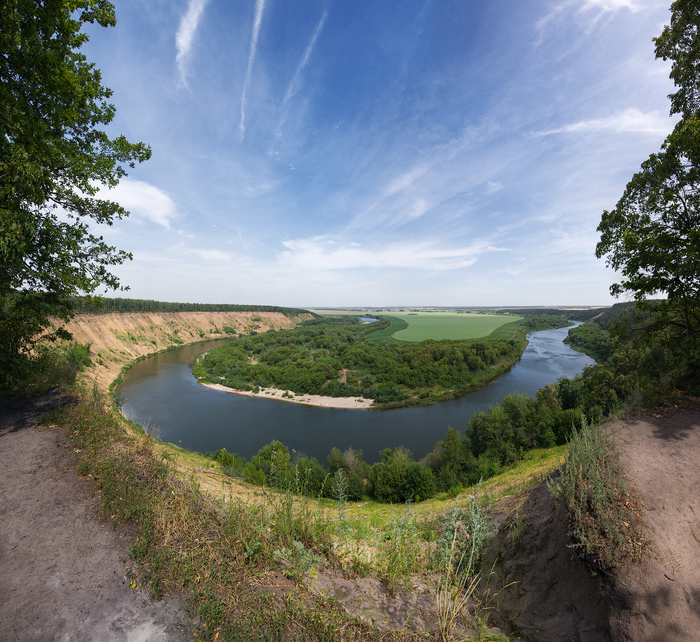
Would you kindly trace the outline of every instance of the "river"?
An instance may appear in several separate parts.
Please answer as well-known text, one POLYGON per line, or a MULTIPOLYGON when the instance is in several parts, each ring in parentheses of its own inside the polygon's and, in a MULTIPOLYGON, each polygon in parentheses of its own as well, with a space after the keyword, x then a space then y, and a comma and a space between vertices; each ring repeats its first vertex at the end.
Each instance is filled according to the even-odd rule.
POLYGON ((276 439, 284 443, 293 452, 315 457, 324 465, 331 447, 362 449, 368 463, 378 462, 385 447, 406 446, 418 460, 432 450, 435 442, 444 438, 448 425, 462 432, 472 414, 499 402, 507 393, 520 392, 533 397, 538 389, 563 377, 572 377, 595 361, 563 344, 568 328, 529 333, 528 345, 519 361, 491 385, 458 398, 423 407, 388 410, 355 410, 312 407, 261 398, 250 398, 212 390, 197 383, 190 371, 189 363, 196 355, 218 344, 213 342, 185 347, 151 357, 137 363, 125 373, 123 382, 117 389, 125 415, 166 441, 190 450, 205 452, 226 448, 249 459, 263 446, 276 439))

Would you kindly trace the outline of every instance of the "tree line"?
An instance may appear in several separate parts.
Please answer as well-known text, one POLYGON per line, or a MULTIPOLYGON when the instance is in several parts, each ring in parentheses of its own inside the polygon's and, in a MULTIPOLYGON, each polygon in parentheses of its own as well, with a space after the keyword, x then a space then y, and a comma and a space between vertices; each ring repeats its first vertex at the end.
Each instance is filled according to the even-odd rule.
POLYGON ((570 309, 558 308, 508 308, 494 311, 499 314, 512 314, 525 317, 542 316, 563 316, 569 319, 580 321, 588 321, 604 312, 606 308, 602 307, 600 308, 570 309))
POLYGON ((390 323, 386 318, 369 326, 349 316, 307 320, 298 328, 242 338, 211 350, 194 369, 195 375, 202 381, 222 384, 233 389, 250 390, 273 387, 300 395, 313 394, 335 397, 363 397, 384 404, 433 401, 446 395, 462 392, 498 374, 518 358, 525 346, 525 330, 566 324, 565 318, 536 317, 512 339, 430 340, 402 344, 365 342, 369 334, 390 323))
POLYGON ((683 352, 656 337, 650 340, 644 329, 654 326, 654 312, 638 310, 635 305, 619 304, 606 311, 603 316, 570 330, 570 336, 597 337, 594 343, 583 348, 589 354, 607 355, 575 377, 562 379, 539 390, 533 398, 514 392, 484 412, 476 412, 460 431, 448 426, 444 439, 437 442, 430 453, 416 461, 410 451, 401 446, 383 449, 380 461, 372 465, 365 462, 361 450, 332 448, 324 465, 313 458, 291 454, 281 442, 275 441, 265 446, 248 461, 224 450, 209 454, 223 465, 229 474, 246 477, 253 483, 348 500, 370 499, 393 503, 428 499, 441 491, 454 496, 464 488, 507 470, 533 448, 547 448, 567 443, 574 427, 579 427, 584 419, 598 423, 615 412, 673 403, 680 390, 697 393, 699 375, 690 373, 683 352))
POLYGON ((304 309, 265 305, 229 304, 196 303, 178 302, 167 302, 147 299, 94 297, 76 297, 73 301, 73 307, 76 313, 136 312, 268 312, 281 313, 288 317, 296 317, 303 314, 317 316, 316 314, 304 309))

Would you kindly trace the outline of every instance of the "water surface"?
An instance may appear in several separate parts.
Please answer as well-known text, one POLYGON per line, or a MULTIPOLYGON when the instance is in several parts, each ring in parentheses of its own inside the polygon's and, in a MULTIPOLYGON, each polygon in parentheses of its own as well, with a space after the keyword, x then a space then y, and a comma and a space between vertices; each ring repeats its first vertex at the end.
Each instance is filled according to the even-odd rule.
POLYGON ((460 398, 422 407, 381 411, 308 407, 292 403, 239 396, 209 389, 197 383, 190 371, 189 363, 195 356, 217 344, 212 342, 185 347, 148 358, 129 369, 117 391, 122 398, 125 415, 150 430, 156 431, 161 439, 191 450, 206 452, 223 448, 249 458, 271 440, 280 440, 293 451, 315 457, 324 465, 331 447, 362 449, 367 462, 380 460, 382 448, 403 445, 410 449, 417 460, 431 451, 436 441, 444 438, 448 425, 462 432, 472 414, 497 403, 508 393, 519 392, 533 396, 538 389, 563 377, 572 377, 595 361, 563 344, 569 328, 530 333, 528 345, 519 361, 493 384, 460 398))

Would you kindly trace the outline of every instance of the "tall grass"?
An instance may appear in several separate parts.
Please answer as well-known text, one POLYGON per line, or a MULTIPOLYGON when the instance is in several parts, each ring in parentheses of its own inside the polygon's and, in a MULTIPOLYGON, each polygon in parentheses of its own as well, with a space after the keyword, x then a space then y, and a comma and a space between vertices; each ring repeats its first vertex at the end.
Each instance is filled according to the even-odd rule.
MULTIPOLYGON (((459 517, 430 517, 417 519, 412 505, 394 510, 384 527, 378 527, 365 515, 350 518, 342 491, 336 503, 303 495, 303 482, 295 475, 284 490, 256 491, 243 500, 232 495, 218 499, 201 492, 194 471, 179 474, 172 462, 173 451, 160 448, 152 435, 133 430, 98 387, 86 385, 72 390, 78 402, 51 412, 44 421, 64 427, 81 453, 78 472, 94 478, 99 496, 101 514, 116 525, 128 526, 133 538, 128 574, 134 587, 145 587, 155 599, 173 592, 185 592, 198 640, 298 639, 341 640, 423 640, 425 635, 403 631, 381 632, 362 622, 350 619, 340 606, 309 593, 309 578, 326 567, 346 573, 372 574, 382 579, 393 592, 410 587, 416 575, 447 574, 443 587, 452 596, 473 591, 476 555, 471 547, 480 537, 464 540, 459 533, 449 542, 443 538, 450 551, 438 565, 434 543, 442 522, 469 524, 471 519, 462 507, 459 517)), ((442 625, 448 632, 451 618, 463 617, 459 605, 442 625)), ((222 476, 222 488, 230 488, 230 480, 222 476)))
POLYGON ((486 542, 488 527, 480 507, 477 487, 475 492, 468 496, 464 505, 454 504, 452 508, 444 517, 436 549, 437 580, 436 601, 441 636, 443 640, 453 640, 456 621, 466 614, 469 602, 473 600, 480 577, 480 566, 482 550, 486 542))
POLYGON ((569 534, 572 540, 572 544, 594 568, 609 572, 626 559, 638 559, 645 545, 639 529, 639 519, 634 509, 636 503, 628 490, 620 464, 609 437, 599 426, 589 424, 584 416, 580 430, 573 429, 570 441, 568 458, 558 477, 548 483, 553 496, 563 500, 569 516, 569 534))

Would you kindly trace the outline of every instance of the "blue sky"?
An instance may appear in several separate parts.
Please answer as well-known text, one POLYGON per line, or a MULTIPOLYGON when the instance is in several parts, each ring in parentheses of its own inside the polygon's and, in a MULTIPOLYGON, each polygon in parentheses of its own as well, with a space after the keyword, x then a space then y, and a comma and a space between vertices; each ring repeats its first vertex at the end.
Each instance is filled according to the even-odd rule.
POLYGON ((616 275, 594 256, 601 211, 614 207, 628 180, 671 130, 669 63, 655 59, 652 40, 670 18, 666 4, 647 0, 400 0, 118 0, 116 29, 91 28, 85 53, 102 71, 104 83, 113 89, 117 115, 107 131, 151 144, 153 159, 135 168, 108 196, 130 209, 132 216, 100 231, 110 243, 133 253, 134 259, 116 270, 134 297, 174 301, 248 303, 307 307, 330 306, 591 305, 612 303, 608 290, 616 275))

